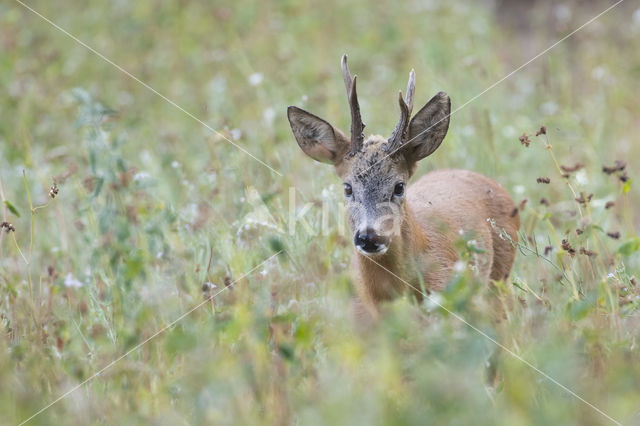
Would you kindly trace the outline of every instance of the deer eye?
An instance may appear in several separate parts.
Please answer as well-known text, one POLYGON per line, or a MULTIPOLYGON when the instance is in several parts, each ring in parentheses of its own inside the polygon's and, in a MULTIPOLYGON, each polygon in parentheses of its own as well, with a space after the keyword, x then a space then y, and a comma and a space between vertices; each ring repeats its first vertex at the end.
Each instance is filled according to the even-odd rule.
POLYGON ((405 187, 404 183, 400 182, 401 183, 397 183, 394 188, 394 195, 398 196, 402 196, 404 193, 405 187))
POLYGON ((352 195, 352 188, 350 184, 346 183, 344 185, 344 190, 345 196, 349 197, 350 196, 352 195))

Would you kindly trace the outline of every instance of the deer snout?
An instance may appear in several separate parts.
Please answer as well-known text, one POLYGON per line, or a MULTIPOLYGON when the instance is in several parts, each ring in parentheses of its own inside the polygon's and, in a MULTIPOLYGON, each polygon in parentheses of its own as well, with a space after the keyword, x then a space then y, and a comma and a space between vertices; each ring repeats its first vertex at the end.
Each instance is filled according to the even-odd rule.
POLYGON ((355 235, 354 239, 354 243, 357 249, 362 253, 366 255, 384 254, 388 248, 390 239, 386 236, 377 234, 373 228, 367 228, 362 231, 358 230, 355 235))

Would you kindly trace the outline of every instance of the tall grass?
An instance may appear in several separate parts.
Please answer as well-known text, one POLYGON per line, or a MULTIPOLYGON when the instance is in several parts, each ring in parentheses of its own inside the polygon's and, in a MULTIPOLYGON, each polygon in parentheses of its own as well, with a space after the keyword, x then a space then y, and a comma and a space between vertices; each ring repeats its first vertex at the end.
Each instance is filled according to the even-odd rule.
POLYGON ((0 82, 7 92, 0 100, 0 193, 4 226, 0 231, 0 424, 18 424, 205 300, 204 305, 36 417, 31 423, 396 424, 607 424, 612 422, 447 312, 452 311, 607 414, 626 425, 638 422, 640 273, 636 183, 640 66, 639 12, 625 3, 455 114, 443 146, 420 166, 418 174, 445 167, 470 168, 498 180, 515 198, 522 218, 517 259, 510 279, 483 288, 464 270, 436 300, 420 302, 405 296, 387 305, 379 324, 361 330, 349 315, 351 237, 341 231, 340 184, 330 167, 312 163, 298 150, 285 120, 286 105, 297 104, 347 128, 347 105, 339 72, 339 58, 345 51, 360 79, 363 118, 372 133, 390 134, 397 117, 394 95, 411 68, 416 68, 418 104, 440 89, 450 93, 454 109, 609 5, 601 2, 530 6, 522 9, 482 2, 329 2, 118 2, 79 8, 74 2, 31 2, 31 6, 282 173, 281 178, 15 3, 0 5, 0 82), (299 214, 306 202, 312 204, 290 234, 290 209, 299 214))

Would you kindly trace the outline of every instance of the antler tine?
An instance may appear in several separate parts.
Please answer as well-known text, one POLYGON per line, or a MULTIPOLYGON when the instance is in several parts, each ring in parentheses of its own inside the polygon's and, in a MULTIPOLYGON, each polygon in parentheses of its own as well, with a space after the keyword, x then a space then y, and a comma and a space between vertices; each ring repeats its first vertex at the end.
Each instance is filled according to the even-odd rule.
POLYGON ((409 75, 406 94, 404 100, 400 90, 398 100, 401 113, 400 119, 390 138, 384 146, 383 149, 388 152, 393 152, 398 149, 404 142, 406 140, 409 122, 413 106, 413 100, 415 89, 415 71, 412 69, 409 75))
POLYGON ((349 69, 348 70, 347 60, 347 56, 345 53, 342 58, 341 64, 342 68, 343 78, 345 85, 347 93, 347 96, 350 96, 350 93, 352 84, 352 80, 349 69))
POLYGON ((357 81, 357 75, 351 76, 347 63, 347 55, 345 54, 342 58, 342 66, 343 78, 347 92, 351 113, 351 149, 350 156, 361 150, 364 140, 364 136, 363 131, 365 126, 361 118, 360 110, 357 95, 356 83, 357 81))
POLYGON ((415 73, 414 69, 412 69, 409 75, 409 79, 408 81, 405 102, 407 104, 409 112, 409 116, 411 114, 413 106, 413 101, 415 89, 415 73))

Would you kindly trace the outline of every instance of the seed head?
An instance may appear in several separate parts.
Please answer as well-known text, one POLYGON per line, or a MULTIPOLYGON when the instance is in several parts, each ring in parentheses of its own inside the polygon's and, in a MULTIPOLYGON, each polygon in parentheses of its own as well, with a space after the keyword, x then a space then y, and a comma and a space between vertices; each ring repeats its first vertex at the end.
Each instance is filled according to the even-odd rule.
POLYGON ((623 171, 626 167, 626 162, 625 162, 621 160, 615 160, 614 165, 612 166, 602 166, 602 171, 608 175, 610 175, 614 173, 619 171, 623 171))
POLYGON ((6 234, 7 233, 11 232, 15 232, 15 228, 11 223, 4 221, 1 223, 0 224, 0 229, 5 229, 6 234))
POLYGON ((538 131, 536 133, 536 137, 542 135, 546 135, 546 126, 542 125, 538 131))
POLYGON ((529 138, 526 134, 527 133, 523 133, 519 138, 519 140, 521 143, 521 144, 526 146, 528 148, 531 142, 529 138))
POLYGON ((589 257, 598 256, 596 255, 598 254, 593 251, 586 249, 583 247, 581 247, 580 250, 580 254, 581 254, 585 255, 589 257))
POLYGON ((50 198, 54 199, 58 194, 59 190, 57 186, 56 180, 54 176, 53 178, 52 176, 53 184, 50 188, 49 194, 50 198))
POLYGON ((583 205, 585 205, 589 202, 590 202, 594 195, 595 194, 590 194, 587 196, 586 197, 584 192, 581 192, 579 197, 574 200, 583 205))
POLYGON ((561 245, 563 249, 569 253, 572 257, 576 254, 576 250, 572 247, 568 241, 569 240, 563 239, 561 245))
POLYGON ((583 168, 584 168, 585 165, 582 163, 578 162, 571 166, 560 165, 560 168, 566 173, 576 172, 577 171, 583 168))

